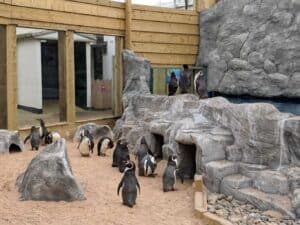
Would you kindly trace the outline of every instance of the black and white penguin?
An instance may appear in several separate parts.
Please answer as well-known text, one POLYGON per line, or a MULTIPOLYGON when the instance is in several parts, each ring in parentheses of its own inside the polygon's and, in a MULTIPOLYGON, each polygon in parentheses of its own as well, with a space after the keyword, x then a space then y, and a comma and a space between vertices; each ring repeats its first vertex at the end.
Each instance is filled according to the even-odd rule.
POLYGON ((150 155, 152 154, 147 153, 138 163, 139 171, 139 176, 155 176, 155 170, 157 166, 157 164, 155 160, 154 156, 150 155))
POLYGON ((80 145, 81 145, 84 139, 88 138, 89 140, 89 142, 87 142, 87 140, 86 139, 84 143, 86 144, 88 143, 89 149, 90 152, 93 153, 94 145, 94 139, 93 137, 88 130, 82 130, 80 133, 80 141, 77 147, 79 149, 80 149, 80 145))
POLYGON ((45 144, 50 144, 55 142, 61 138, 61 136, 58 132, 54 131, 50 131, 52 132, 47 132, 47 133, 45 137, 45 144))
POLYGON ((129 149, 128 151, 127 143, 122 143, 122 142, 120 139, 117 143, 117 145, 113 153, 113 158, 112 167, 118 167, 120 172, 122 172, 123 167, 124 167, 126 162, 129 160, 130 160, 129 149))
POLYGON ((39 148, 40 143, 41 139, 40 140, 39 130, 34 126, 32 126, 31 129, 31 133, 25 138, 24 143, 25 145, 26 143, 30 138, 30 141, 32 150, 38 150, 39 148))
POLYGON ((124 174, 118 186, 117 193, 119 195, 120 188, 122 188, 122 196, 123 204, 129 206, 129 207, 133 207, 136 203, 137 193, 137 189, 138 187, 140 193, 140 186, 135 174, 135 163, 132 161, 129 160, 125 163, 124 174))
POLYGON ((97 145, 97 150, 98 156, 106 156, 106 152, 108 149, 112 149, 114 146, 114 144, 111 138, 107 137, 104 137, 100 139, 97 145))
MULTIPOLYGON (((168 159, 167 167, 166 168, 163 175, 163 190, 164 192, 173 191, 175 190, 176 179, 178 164, 178 160, 176 155, 170 155, 168 159)), ((180 177, 183 184, 183 179, 181 175, 180 177)))
POLYGON ((90 153, 92 153, 91 146, 92 148, 91 143, 91 142, 89 138, 85 136, 82 137, 84 138, 82 138, 79 146, 78 147, 79 151, 81 155, 82 156, 86 157, 90 156, 90 153))
POLYGON ((43 119, 38 119, 39 122, 40 120, 39 134, 40 138, 44 144, 45 143, 46 143, 45 139, 47 132, 48 134, 47 126, 46 128, 45 123, 43 119))
POLYGON ((195 75, 194 82, 194 89, 200 98, 205 98, 207 97, 206 82, 204 74, 202 71, 200 71, 195 75))

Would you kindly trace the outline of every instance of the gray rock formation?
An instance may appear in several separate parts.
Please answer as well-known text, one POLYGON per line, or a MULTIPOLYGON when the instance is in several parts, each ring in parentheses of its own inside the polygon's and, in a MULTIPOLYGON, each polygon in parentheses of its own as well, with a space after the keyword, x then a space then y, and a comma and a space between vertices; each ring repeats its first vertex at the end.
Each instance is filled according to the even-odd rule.
POLYGON ((67 154, 66 143, 65 139, 61 139, 56 142, 48 146, 32 160, 25 172, 20 175, 17 179, 16 185, 21 195, 20 200, 58 201, 63 201, 86 200, 82 189, 75 179, 72 170, 69 159, 67 154))
POLYGON ((23 141, 22 141, 18 131, 12 131, 4 130, 0 130, 0 153, 4 153, 19 152, 23 151, 24 149, 23 141))
MULTIPOLYGON (((122 97, 124 111, 125 109, 135 107, 131 105, 129 105, 131 96, 140 95, 149 95, 150 91, 146 81, 150 76, 150 67, 151 69, 150 62, 146 59, 135 55, 133 51, 127 50, 123 50, 122 54, 124 69, 124 82, 123 99, 122 97)), ((120 138, 122 133, 122 129, 123 123, 126 118, 124 118, 125 114, 123 114, 122 118, 116 121, 116 124, 113 130, 116 139, 120 138)), ((127 116, 131 116, 128 113, 127 116)))
POLYGON ((208 65, 208 89, 211 91, 217 91, 223 93, 236 95, 245 94, 268 97, 273 96, 277 96, 300 97, 300 5, 298 0, 221 0, 215 6, 208 10, 201 12, 200 21, 200 36, 201 38, 197 65, 208 65))
MULTIPOLYGON (((300 117, 296 117, 291 114, 281 113, 272 105, 263 103, 249 104, 233 104, 221 97, 199 100, 195 95, 159 96, 139 93, 137 85, 133 90, 129 89, 129 93, 125 93, 127 97, 123 116, 115 127, 132 147, 132 151, 138 147, 138 141, 141 136, 145 136, 148 145, 152 151, 166 159, 170 154, 178 154, 179 168, 185 177, 192 177, 195 173, 203 175, 204 182, 208 189, 215 192, 220 192, 230 195, 239 200, 253 204, 262 210, 275 209, 291 218, 295 218, 298 195, 293 193, 300 185, 299 153, 300 145, 299 139, 300 135, 300 117)), ((133 65, 143 67, 143 63, 133 65)), ((131 68, 136 72, 139 68, 131 68)), ((129 69, 125 73, 132 73, 129 69)), ((125 82, 131 83, 130 79, 125 82)), ((124 76, 131 79, 129 75, 124 76)))
POLYGON ((98 125, 94 123, 87 123, 89 124, 85 124, 78 127, 76 131, 74 136, 73 141, 75 143, 80 141, 80 134, 82 130, 88 130, 94 139, 95 140, 97 140, 101 138, 102 137, 108 137, 112 139, 114 139, 114 135, 110 127, 106 125, 98 125))

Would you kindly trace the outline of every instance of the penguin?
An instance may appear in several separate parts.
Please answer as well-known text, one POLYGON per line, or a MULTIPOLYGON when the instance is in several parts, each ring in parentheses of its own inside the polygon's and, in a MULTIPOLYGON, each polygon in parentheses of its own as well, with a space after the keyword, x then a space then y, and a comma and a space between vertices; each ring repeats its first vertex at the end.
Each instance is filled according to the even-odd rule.
POLYGON ((112 139, 108 137, 104 137, 100 139, 97 145, 97 148, 98 156, 106 156, 106 153, 107 149, 112 149, 114 146, 114 144, 112 140, 110 140, 112 139))
POLYGON ((195 75, 194 82, 194 89, 198 95, 200 99, 201 98, 206 98, 207 96, 206 83, 204 75, 202 71, 200 71, 195 75))
POLYGON ((154 177, 156 174, 154 173, 157 166, 157 164, 155 160, 154 156, 150 155, 152 154, 147 153, 140 161, 138 161, 139 172, 139 176, 150 176, 154 177))
MULTIPOLYGON (((91 152, 92 153, 93 153, 94 145, 94 139, 93 137, 88 130, 81 130, 80 133, 80 141, 77 147, 77 149, 80 149, 80 146, 83 140, 83 139, 88 138, 89 140, 89 144, 88 142, 89 149, 91 152)), ((87 145, 87 140, 85 142, 87 145)))
POLYGON ((39 135, 41 140, 45 143, 46 141, 45 142, 45 137, 48 132, 47 127, 46 128, 45 123, 43 119, 38 119, 38 121, 40 121, 39 135))
POLYGON ((52 132, 47 132, 47 134, 45 136, 45 144, 50 144, 55 142, 61 138, 61 137, 59 133, 55 131, 50 131, 52 132))
POLYGON ((117 193, 119 195, 120 188, 122 187, 122 196, 123 204, 128 206, 132 208, 136 203, 137 193, 137 187, 139 190, 139 194, 140 192, 140 186, 135 174, 135 163, 132 161, 129 160, 125 163, 124 174, 118 186, 117 193))
POLYGON ((112 167, 118 167, 121 173, 124 168, 126 161, 130 160, 129 151, 127 145, 127 143, 122 143, 120 139, 117 143, 117 145, 113 153, 113 158, 112 167))
POLYGON ((138 160, 138 162, 142 160, 147 154, 152 154, 152 153, 149 148, 147 144, 144 135, 140 140, 140 144, 135 153, 135 156, 138 160))
POLYGON ((175 191, 176 177, 177 174, 180 176, 182 184, 183 182, 183 177, 179 175, 177 172, 178 164, 178 160, 176 155, 170 155, 168 159, 167 167, 166 168, 163 175, 163 191, 166 192, 171 191, 175 191))
POLYGON ((31 129, 31 133, 25 138, 24 143, 25 145, 28 139, 29 140, 30 138, 31 148, 33 150, 37 150, 39 149, 40 141, 41 141, 40 139, 39 130, 34 126, 32 126, 31 129))
POLYGON ((81 140, 80 145, 78 147, 79 151, 81 155, 82 156, 86 157, 90 156, 90 152, 92 152, 91 149, 91 142, 89 138, 85 136, 83 136, 81 140))

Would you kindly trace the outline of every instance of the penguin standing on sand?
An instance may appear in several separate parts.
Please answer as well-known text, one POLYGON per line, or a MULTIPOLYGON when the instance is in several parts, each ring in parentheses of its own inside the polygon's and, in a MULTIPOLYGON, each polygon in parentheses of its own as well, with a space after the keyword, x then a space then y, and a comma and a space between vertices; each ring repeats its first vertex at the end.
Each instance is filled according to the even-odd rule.
POLYGON ((140 140, 140 144, 137 149, 135 153, 135 155, 138 160, 138 162, 142 160, 149 152, 151 152, 147 144, 144 135, 140 140))
POLYGON ((86 149, 88 146, 89 151, 92 153, 93 153, 94 145, 94 139, 93 137, 88 130, 82 130, 80 133, 80 141, 77 147, 80 151, 80 147, 82 143, 84 145, 82 149, 86 149))
MULTIPOLYGON (((176 155, 170 155, 168 159, 167 167, 166 168, 163 175, 163 190, 164 192, 173 191, 175 190, 176 179, 178 163, 178 160, 176 155)), ((182 182, 183 184, 183 178, 184 177, 180 176, 182 182)), ((179 173, 178 175, 180 175, 179 173)))
POLYGON ((139 193, 140 191, 140 186, 138 181, 135 175, 135 164, 134 162, 129 160, 129 161, 126 162, 124 170, 124 174, 123 177, 118 186, 117 193, 119 195, 120 188, 122 187, 122 194, 123 204, 129 206, 129 207, 133 207, 136 203, 137 193, 137 188, 139 188, 139 193))
POLYGON ((118 167, 120 172, 122 172, 123 168, 128 160, 130 160, 129 149, 128 151, 127 143, 122 143, 122 142, 120 139, 117 143, 117 145, 113 153, 113 158, 112 167, 118 167))
POLYGON ((142 160, 138 162, 139 172, 139 176, 150 176, 154 177, 156 174, 155 175, 155 170, 157 166, 157 164, 155 160, 154 156, 150 155, 152 154, 146 153, 148 154, 144 156, 142 160))
POLYGON ((32 150, 38 150, 39 148, 40 143, 40 139, 39 130, 34 126, 32 126, 31 129, 31 133, 25 138, 24 143, 25 145, 27 141, 28 140, 30 139, 31 146, 32 150))
POLYGON ((89 138, 85 136, 83 136, 79 145, 78 148, 81 155, 82 156, 86 157, 90 156, 91 151, 92 152, 91 148, 92 150, 91 142, 89 138))
POLYGON ((45 143, 46 143, 46 142, 45 138, 47 133, 48 133, 47 126, 46 128, 45 123, 43 119, 38 119, 38 121, 40 121, 39 135, 41 140, 45 143))
POLYGON ((112 149, 114 146, 114 144, 112 140, 110 140, 112 139, 108 137, 104 137, 102 138, 101 138, 97 145, 97 150, 98 156, 106 156, 106 152, 108 149, 112 149))

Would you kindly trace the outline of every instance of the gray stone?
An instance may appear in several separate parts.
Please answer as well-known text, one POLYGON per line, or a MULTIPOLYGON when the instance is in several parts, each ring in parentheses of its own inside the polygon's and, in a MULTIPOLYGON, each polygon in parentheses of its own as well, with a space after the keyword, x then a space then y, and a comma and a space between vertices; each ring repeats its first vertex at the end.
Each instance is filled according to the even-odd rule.
POLYGON ((294 189, 292 200, 293 207, 295 208, 296 213, 299 218, 300 216, 300 189, 296 189, 295 191, 294 189))
POLYGON ((281 173, 277 171, 272 171, 266 170, 268 171, 262 171, 254 181, 254 187, 261 191, 268 193, 277 194, 288 194, 289 192, 288 179, 281 173))
POLYGON ((103 137, 108 137, 112 139, 114 139, 114 135, 110 127, 106 125, 98 125, 94 123, 87 123, 89 124, 85 124, 78 127, 75 133, 73 140, 75 143, 80 141, 80 134, 82 130, 88 130, 90 134, 91 134, 95 141, 103 137))
POLYGON ((234 192, 238 189, 251 187, 252 183, 252 181, 250 178, 237 174, 236 175, 232 175, 224 177, 221 183, 221 187, 220 189, 221 193, 228 195, 234 195, 234 192))
POLYGON ((18 131, 14 131, 2 130, 0 128, 0 153, 1 153, 20 152, 24 150, 24 146, 18 131))
POLYGON ((227 146, 225 152, 226 150, 226 159, 228 159, 230 161, 241 161, 242 157, 242 151, 240 147, 235 145, 230 145, 232 146, 227 146))
POLYGON ((299 38, 300 28, 299 2, 296 0, 268 0, 264 1, 256 0, 251 1, 241 0, 221 0, 213 7, 200 13, 200 45, 197 63, 198 66, 208 65, 208 78, 209 90, 233 95, 246 94, 265 97, 278 96, 300 97, 299 85, 297 86, 290 81, 290 77, 295 73, 299 72, 297 60, 299 60, 300 42, 299 38), (277 73, 284 74, 286 78, 273 75, 277 73), (257 69, 265 71, 257 74, 257 69))
POLYGON ((31 161, 26 171, 17 178, 16 185, 21 195, 20 200, 56 201, 63 201, 86 200, 82 189, 75 179, 72 170, 69 159, 67 154, 66 143, 65 139, 61 139, 56 142, 48 146, 31 161))
POLYGON ((243 175, 251 178, 254 179, 259 176, 260 172, 260 171, 268 169, 266 168, 268 167, 264 165, 252 164, 244 163, 240 163, 239 166, 239 172, 243 175))

